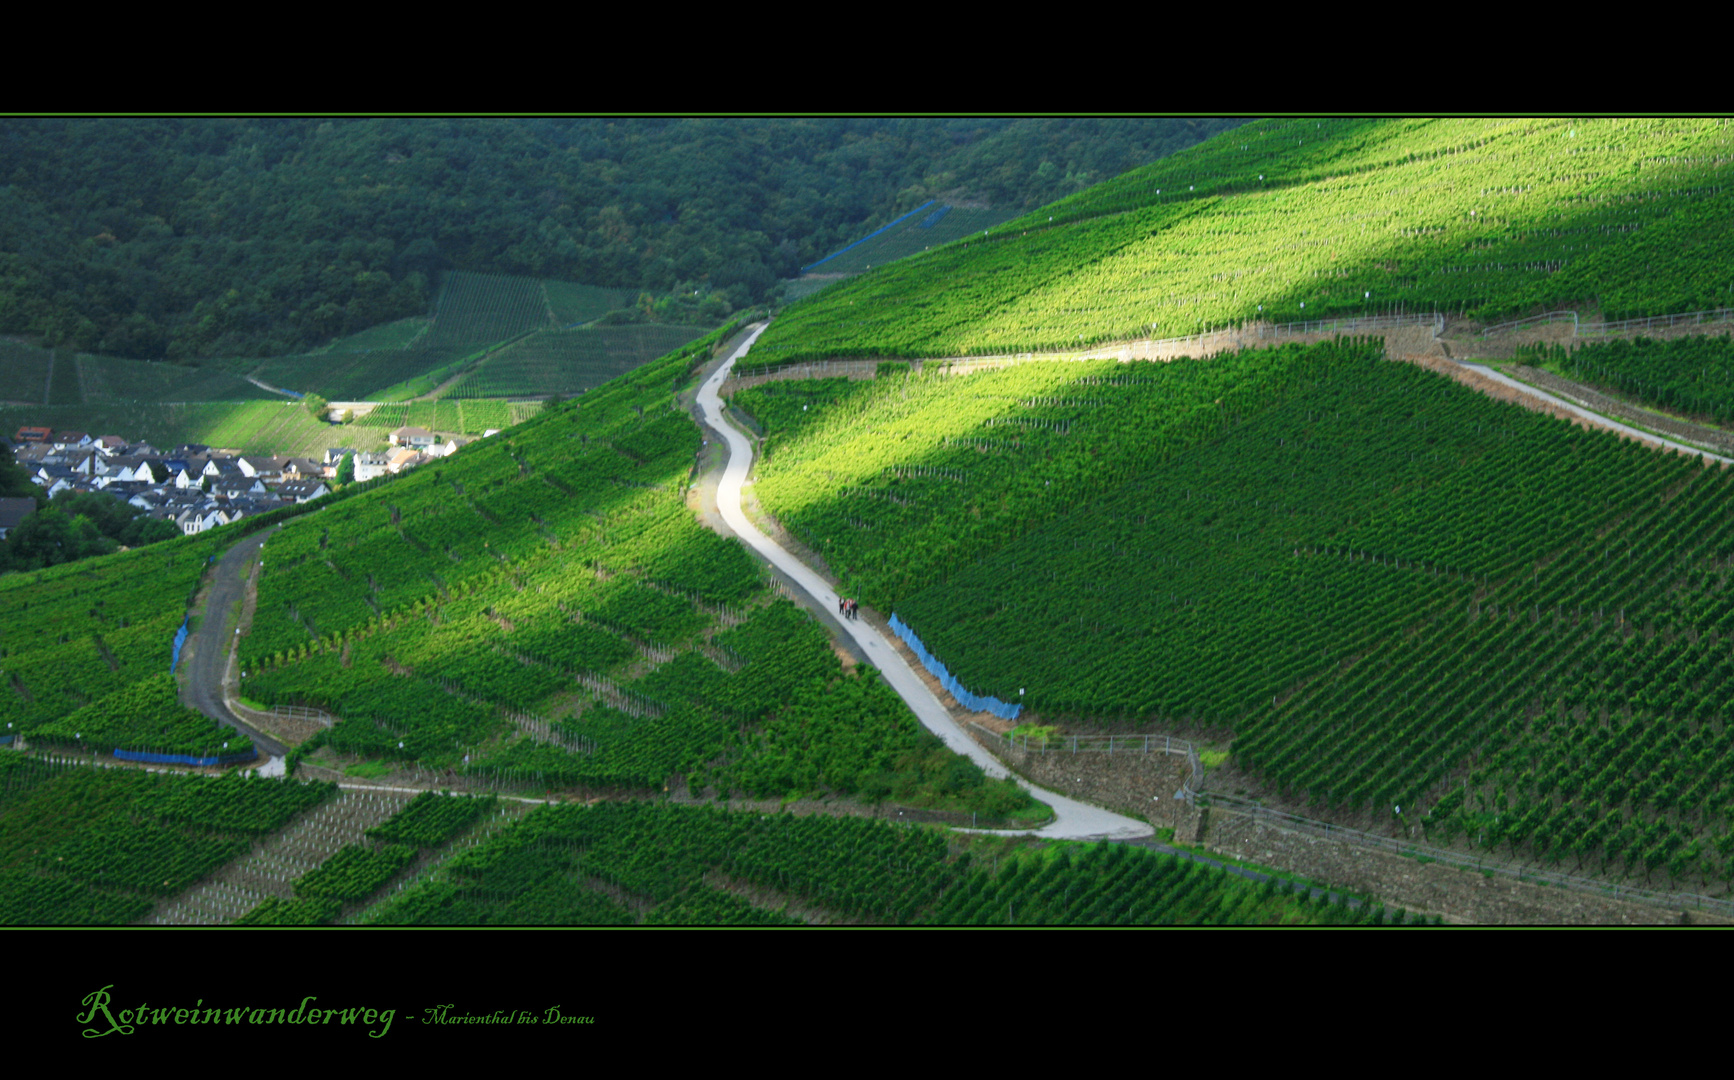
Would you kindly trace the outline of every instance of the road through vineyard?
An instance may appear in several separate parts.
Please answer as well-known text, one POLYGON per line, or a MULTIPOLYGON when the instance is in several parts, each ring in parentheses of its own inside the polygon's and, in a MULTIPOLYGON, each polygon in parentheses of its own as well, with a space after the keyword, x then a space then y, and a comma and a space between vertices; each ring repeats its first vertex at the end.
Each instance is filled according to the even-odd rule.
MULTIPOLYGON (((741 492, 753 458, 747 438, 725 420, 717 391, 763 330, 762 326, 707 380, 697 398, 708 424, 725 436, 729 450, 728 461, 718 489, 718 506, 723 518, 736 535, 776 565, 822 603, 834 610, 839 600, 834 587, 755 527, 741 509, 741 492)), ((889 686, 907 703, 923 725, 942 739, 951 750, 969 758, 995 779, 1009 775, 1005 766, 966 735, 945 708, 895 650, 871 625, 853 620, 843 626, 880 671, 889 686)), ((1034 796, 1054 808, 1056 820, 1037 834, 1056 839, 1106 838, 1129 839, 1153 834, 1150 825, 1023 783, 1034 796)))
POLYGON ((264 542, 274 530, 265 530, 240 542, 224 553, 213 569, 209 594, 199 629, 192 639, 193 649, 190 663, 187 703, 220 724, 234 729, 250 737, 263 758, 282 757, 288 752, 285 746, 241 722, 225 705, 222 685, 229 660, 229 643, 226 637, 228 612, 244 597, 246 578, 264 542))

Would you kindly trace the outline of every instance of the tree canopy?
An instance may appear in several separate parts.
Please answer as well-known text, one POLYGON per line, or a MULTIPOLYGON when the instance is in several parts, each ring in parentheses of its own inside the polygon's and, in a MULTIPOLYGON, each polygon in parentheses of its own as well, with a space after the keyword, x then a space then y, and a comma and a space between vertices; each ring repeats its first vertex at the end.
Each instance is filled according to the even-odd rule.
POLYGON ((43 119, 0 119, 0 333, 31 335, 42 343, 141 359, 279 355, 315 348, 336 336, 427 310, 441 274, 450 269, 530 275, 664 294, 680 282, 701 282, 734 308, 762 300, 779 279, 930 198, 975 199, 1030 208, 1202 140, 1235 120, 806 119, 43 119))

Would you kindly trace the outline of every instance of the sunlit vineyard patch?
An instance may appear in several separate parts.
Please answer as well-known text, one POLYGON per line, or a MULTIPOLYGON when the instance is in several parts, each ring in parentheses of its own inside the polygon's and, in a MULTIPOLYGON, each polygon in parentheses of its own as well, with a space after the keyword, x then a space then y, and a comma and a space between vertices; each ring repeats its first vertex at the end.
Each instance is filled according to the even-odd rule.
POLYGON ((1461 312, 1488 322, 1548 306, 1592 303, 1611 318, 1708 309, 1734 301, 1727 273, 1733 133, 1725 120, 1304 120, 1257 121, 949 247, 875 269, 792 306, 756 345, 750 365, 833 356, 939 356, 1049 349, 1125 339, 1182 335, 1233 324, 1294 321, 1396 308, 1461 312))

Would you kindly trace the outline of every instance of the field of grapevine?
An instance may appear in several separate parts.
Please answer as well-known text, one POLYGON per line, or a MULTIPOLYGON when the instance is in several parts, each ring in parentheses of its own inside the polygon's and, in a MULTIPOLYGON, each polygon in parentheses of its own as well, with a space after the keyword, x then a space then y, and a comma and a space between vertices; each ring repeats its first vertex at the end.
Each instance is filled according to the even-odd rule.
POLYGON ((1415 367, 1378 360, 1377 346, 1346 343, 1161 365, 1026 365, 971 375, 773 383, 735 397, 769 432, 756 490, 766 506, 875 605, 896 611, 972 692, 1022 698, 1037 713, 1233 731, 1235 760, 1277 789, 1345 812, 1382 810, 1387 819, 1605 874, 1641 876, 1700 891, 1734 873, 1734 801, 1720 733, 1728 722, 1726 638, 1734 624, 1734 475, 1488 400, 1415 367))
POLYGON ((539 332, 492 355, 448 392, 459 398, 492 398, 559 394, 568 395, 595 388, 705 334, 697 327, 650 324, 627 325, 539 332))
POLYGON ((501 430, 534 416, 540 408, 540 403, 513 403, 493 400, 448 398, 433 402, 398 403, 379 405, 355 422, 355 427, 392 430, 405 425, 422 427, 435 432, 479 435, 488 430, 501 430))
POLYGON ((384 445, 386 432, 353 426, 335 427, 312 419, 303 405, 276 397, 270 401, 136 404, 69 407, 0 407, 0 425, 9 433, 26 424, 81 430, 96 434, 115 434, 146 441, 163 450, 192 442, 250 453, 320 457, 326 447, 345 444, 357 449, 375 449, 384 445))
POLYGON ((1518 349, 1519 362, 1548 367, 1587 385, 1603 388, 1672 413, 1713 425, 1734 426, 1734 336, 1724 334, 1719 337, 1685 337, 1662 341, 1644 339, 1577 344, 1568 354, 1560 347, 1518 349))
POLYGON ((818 274, 854 274, 967 237, 978 235, 1017 216, 1016 210, 975 207, 959 207, 940 203, 916 214, 903 223, 856 244, 812 267, 811 272, 818 274))
POLYGON ((532 330, 550 328, 555 325, 547 297, 539 279, 454 271, 446 274, 436 304, 432 324, 423 343, 430 347, 481 345, 503 341, 532 330))
POLYGON ((477 351, 474 345, 456 345, 441 347, 418 345, 411 348, 398 350, 382 349, 370 352, 334 352, 245 362, 251 365, 246 370, 268 384, 306 394, 316 394, 332 401, 379 400, 379 394, 387 388, 420 377, 461 360, 477 351))
POLYGON ((9 340, 0 340, 0 401, 12 401, 39 406, 47 400, 47 388, 52 352, 9 340))
POLYGON ((1286 322, 1400 306, 1462 312, 1485 322, 1569 303, 1598 305, 1609 319, 1718 307, 1734 297, 1725 267, 1729 260, 1734 130, 1723 120, 1303 120, 1257 121, 988 231, 990 235, 878 268, 791 306, 754 348, 755 364, 832 356, 939 356, 1047 349, 1150 336, 1167 337, 1260 320, 1286 322))
POLYGON ((77 405, 83 402, 76 354, 71 349, 55 349, 54 362, 50 375, 47 404, 60 406, 77 405))
POLYGON ((540 807, 519 824, 452 860, 444 870, 376 907, 365 919, 372 925, 796 925, 808 921, 919 925, 1280 925, 1406 922, 1404 913, 1328 904, 1271 884, 1256 884, 1193 861, 1117 844, 1056 845, 976 862, 960 840, 941 831, 854 817, 764 815, 664 804, 604 802, 590 807, 540 807))
POLYGON ((218 361, 224 370, 236 375, 252 374, 268 384, 335 400, 402 400, 428 393, 485 353, 486 347, 534 331, 542 331, 487 365, 456 392, 465 397, 485 397, 577 392, 656 357, 704 332, 695 328, 654 326, 609 328, 599 331, 559 330, 596 319, 612 309, 631 305, 637 293, 558 281, 452 272, 443 285, 434 316, 403 319, 340 340, 310 354, 263 360, 218 361))
POLYGON ((541 281, 556 327, 568 328, 597 319, 611 310, 633 306, 637 293, 632 290, 599 287, 549 279, 541 281))
MULTIPOLYGON (((264 400, 282 402, 284 398, 261 388, 236 375, 209 368, 186 367, 170 364, 80 355, 76 362, 82 370, 82 403, 90 405, 153 402, 234 402, 264 400)), ((62 355, 62 361, 70 367, 71 356, 62 355)), ((79 398, 66 404, 79 404, 79 398)))
POLYGON ((674 406, 674 392, 720 336, 714 335, 390 485, 286 526, 267 545, 255 621, 241 645, 247 696, 266 704, 316 704, 344 718, 300 751, 423 762, 437 768, 460 768, 476 781, 514 786, 585 785, 659 791, 673 780, 690 788, 772 795, 818 790, 925 799, 995 817, 1030 809, 1026 795, 943 750, 878 679, 845 675, 818 624, 767 588, 739 546, 701 528, 683 500, 701 434, 674 406))
POLYGON ((219 548, 202 536, 66 565, 35 573, 0 576, 0 694, 0 719, 22 734, 60 722, 88 706, 99 705, 169 671, 172 637, 182 622, 208 560, 219 548))
POLYGON ((322 354, 364 353, 376 351, 403 350, 409 348, 425 335, 431 324, 431 318, 424 316, 412 316, 367 329, 332 342, 316 352, 322 354))
POLYGON ((172 774, 56 764, 39 756, 0 751, 0 925, 116 925, 140 920, 164 899, 175 895, 245 854, 257 838, 279 829, 336 793, 332 785, 172 774))

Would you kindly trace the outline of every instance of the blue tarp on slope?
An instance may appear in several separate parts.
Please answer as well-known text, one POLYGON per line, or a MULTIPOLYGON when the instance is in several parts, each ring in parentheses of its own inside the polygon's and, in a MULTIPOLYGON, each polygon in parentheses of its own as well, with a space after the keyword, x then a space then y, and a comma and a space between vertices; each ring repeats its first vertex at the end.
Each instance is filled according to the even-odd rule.
POLYGON ((116 748, 112 753, 115 758, 122 760, 164 764, 181 764, 199 766, 225 765, 257 760, 258 754, 256 750, 218 755, 203 756, 183 755, 124 750, 116 748))
POLYGON ((907 220, 933 204, 934 200, 928 202, 858 240, 814 263, 801 268, 804 273, 838 256, 896 226, 907 220))
POLYGON ((926 669, 937 678, 959 702, 972 711, 985 711, 1006 720, 1015 720, 1021 711, 1021 704, 1009 704, 996 698, 977 695, 964 688, 949 672, 944 665, 926 649, 914 631, 893 614, 889 621, 890 628, 921 660, 926 669))
POLYGON ((171 665, 170 674, 174 673, 178 664, 178 660, 188 635, 188 627, 189 617, 184 616, 182 624, 173 639, 171 665))
POLYGON ((953 208, 949 205, 945 205, 936 210, 931 214, 920 222, 916 227, 925 229, 933 227, 953 208))

